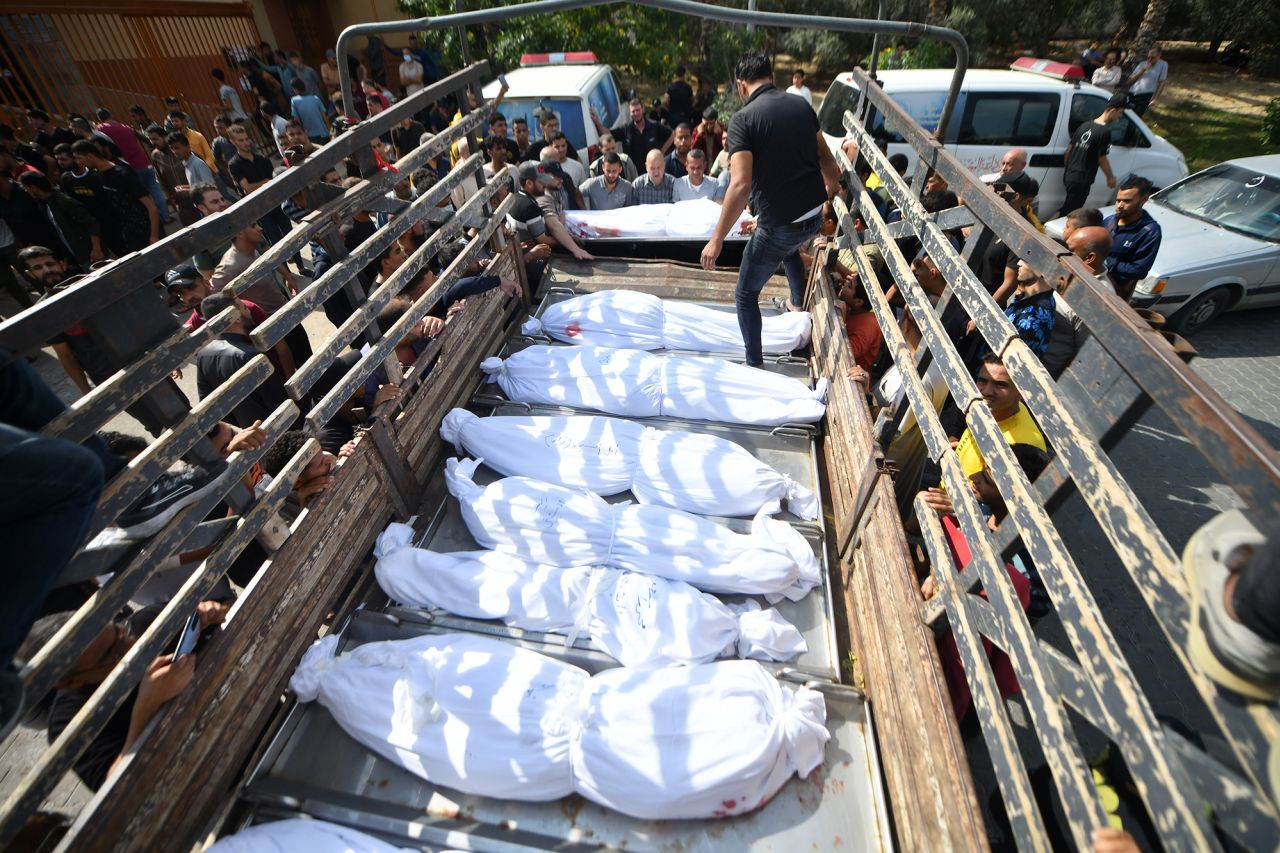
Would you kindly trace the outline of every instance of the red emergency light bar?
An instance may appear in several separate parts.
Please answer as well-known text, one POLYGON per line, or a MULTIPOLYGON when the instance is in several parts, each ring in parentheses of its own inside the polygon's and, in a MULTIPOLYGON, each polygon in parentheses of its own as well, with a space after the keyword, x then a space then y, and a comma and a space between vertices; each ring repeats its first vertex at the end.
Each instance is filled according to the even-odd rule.
POLYGON ((578 51, 573 52, 539 53, 523 54, 520 59, 520 66, 526 66, 564 64, 593 64, 597 62, 596 54, 590 51, 578 51))
POLYGON ((1063 80, 1084 81, 1084 74, 1082 66, 1031 57, 1020 57, 1014 61, 1010 67, 1013 70, 1025 71, 1063 80))

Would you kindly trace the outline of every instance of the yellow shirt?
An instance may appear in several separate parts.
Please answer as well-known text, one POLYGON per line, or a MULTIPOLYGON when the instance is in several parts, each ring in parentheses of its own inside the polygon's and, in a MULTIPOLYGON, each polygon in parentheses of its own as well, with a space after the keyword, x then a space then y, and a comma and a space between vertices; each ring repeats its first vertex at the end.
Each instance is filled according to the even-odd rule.
POLYGON ((218 165, 212 150, 206 139, 200 132, 188 127, 185 132, 189 145, 194 153, 199 157, 217 174, 218 165))
MULTIPOLYGON (((1015 414, 997 423, 1008 444, 1027 444, 1047 452, 1047 445, 1041 432, 1025 405, 1020 403, 1018 410, 1015 414)), ((970 477, 984 468, 984 461, 970 430, 966 429, 956 448, 956 452, 966 477, 970 477)))

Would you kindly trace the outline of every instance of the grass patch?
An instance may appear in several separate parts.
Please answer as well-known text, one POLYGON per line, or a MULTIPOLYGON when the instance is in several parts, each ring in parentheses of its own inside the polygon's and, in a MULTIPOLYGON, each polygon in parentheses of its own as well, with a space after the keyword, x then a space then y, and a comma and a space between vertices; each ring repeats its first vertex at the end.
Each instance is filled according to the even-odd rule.
POLYGON ((1210 108, 1192 99, 1179 99, 1159 104, 1149 112, 1145 120, 1155 131, 1181 150, 1192 173, 1230 159, 1280 152, 1280 147, 1264 145, 1261 140, 1262 114, 1237 113, 1210 108))

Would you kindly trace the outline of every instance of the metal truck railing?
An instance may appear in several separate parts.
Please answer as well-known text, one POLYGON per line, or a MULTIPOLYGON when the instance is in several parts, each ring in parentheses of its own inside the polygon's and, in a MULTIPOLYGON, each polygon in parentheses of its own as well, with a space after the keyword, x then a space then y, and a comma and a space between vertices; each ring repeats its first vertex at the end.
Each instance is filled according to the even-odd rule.
MULTIPOLYGON (((1106 452, 1152 402, 1237 494, 1254 525, 1274 538, 1280 516, 1280 459, 1261 437, 1186 364, 1186 343, 1155 331, 1061 245, 1043 236, 972 174, 861 71, 854 71, 863 110, 879 110, 963 201, 963 208, 928 215, 917 196, 924 180, 911 187, 898 177, 868 131, 869 116, 845 112, 844 125, 902 213, 902 223, 886 224, 842 153, 852 206, 840 205, 839 245, 851 250, 893 360, 902 369, 906 394, 899 406, 881 412, 874 455, 887 445, 907 408, 919 424, 932 461, 938 464, 974 561, 964 575, 951 572, 951 555, 936 513, 917 498, 916 510, 940 594, 921 609, 921 619, 955 636, 1018 849, 1049 850, 1049 834, 1026 767, 1038 758, 1018 738, 982 646, 984 637, 1009 654, 1036 746, 1049 768, 1067 825, 1061 828, 1081 850, 1090 847, 1089 830, 1107 825, 1107 814, 1071 719, 1080 717, 1116 744, 1161 841, 1170 850, 1215 849, 1218 831, 1251 849, 1267 849, 1280 834, 1275 804, 1264 780, 1268 742, 1280 737, 1276 709, 1218 689, 1188 659, 1189 600, 1178 554, 1106 452), (1090 588, 1080 570, 1081 552, 1055 512, 1074 493, 1087 506, 1112 554, 1126 567, 1183 670, 1167 678, 1190 684, 1209 709, 1237 763, 1230 767, 1160 724, 1117 642, 1099 600, 1107 591, 1090 588), (1064 299, 1093 335, 1060 380, 1053 380, 970 269, 970 259, 985 232, 991 232, 1050 282, 1071 278, 1064 299), (1051 465, 1031 483, 1023 473, 941 322, 942 311, 957 301, 1005 366, 1055 453, 1051 465), (934 363, 1007 500, 1009 516, 996 533, 989 530, 920 376, 934 363), (1003 566, 1015 544, 1029 555, 1047 587, 1071 648, 1058 650, 1034 635, 1003 566), (923 339, 916 354, 908 347, 862 243, 877 247, 923 339), (936 307, 932 305, 894 239, 915 235, 948 284, 936 307), (958 251, 943 231, 971 222, 963 248, 958 251), (854 228, 854 214, 866 224, 865 238, 854 228)), ((847 547, 860 521, 857 513, 844 520, 842 548, 847 547)), ((884 475, 872 464, 869 478, 884 475)))
MULTIPOLYGON (((38 347, 62 329, 81 322, 120 369, 43 429, 46 435, 81 442, 136 402, 168 429, 106 486, 88 535, 99 532, 136 501, 152 481, 180 458, 220 471, 218 488, 178 514, 154 538, 81 554, 64 572, 62 584, 110 571, 115 574, 20 671, 30 697, 43 696, 71 668, 81 649, 107 625, 166 557, 212 546, 164 609, 62 733, 29 769, 0 810, 0 845, 7 845, 135 688, 144 671, 243 549, 255 539, 270 556, 241 600, 232 626, 256 605, 276 603, 309 567, 296 558, 282 561, 303 532, 329 522, 330 531, 356 536, 415 506, 422 487, 402 447, 434 433, 429 419, 448 410, 421 391, 424 375, 455 376, 451 350, 485 352, 486 335, 470 340, 455 330, 476 322, 453 323, 407 373, 394 355, 395 344, 434 306, 482 250, 494 254, 492 269, 519 280, 524 270, 502 225, 511 202, 489 203, 506 176, 483 183, 478 154, 461 160, 446 178, 411 203, 385 199, 391 185, 462 138, 476 139, 486 112, 467 113, 464 89, 476 88, 489 71, 483 62, 457 72, 333 140, 307 159, 237 203, 140 251, 93 272, 35 307, 0 324, 0 348, 6 360, 38 347), (308 215, 230 284, 241 293, 314 240, 337 262, 251 333, 259 355, 213 392, 190 407, 168 376, 232 323, 235 309, 229 308, 188 334, 155 288, 154 279, 205 248, 228 242, 237 232, 291 198, 305 196, 308 215), (313 438, 257 499, 240 480, 301 414, 299 404, 347 346, 364 344, 369 350, 310 410, 304 423, 312 432, 322 427, 380 364, 403 395, 375 411, 356 455, 342 465, 360 486, 357 514, 346 523, 333 519, 344 508, 329 497, 313 505, 292 532, 276 512, 317 447, 313 438), (265 352, 342 289, 357 310, 300 365, 284 386, 290 396, 262 423, 268 437, 264 447, 220 459, 205 436, 273 370, 265 352), (438 98, 456 95, 465 115, 459 122, 396 162, 394 170, 375 170, 370 143, 438 98), (476 231, 426 294, 392 328, 381 329, 375 317, 445 245, 474 225, 476 231), (388 280, 366 293, 357 274, 415 222, 435 220, 437 229, 388 280), (389 223, 348 255, 337 226, 360 209, 393 212, 389 223), (363 162, 364 181, 346 190, 320 183, 324 173, 349 156, 363 162), (457 213, 445 217, 436 205, 465 180, 480 188, 457 213), (231 517, 201 522, 224 501, 231 517)), ((325 585, 312 577, 304 605, 295 605, 299 641, 312 636, 338 592, 310 600, 325 585)), ((477 300, 476 314, 497 327, 523 313, 524 302, 490 294, 477 300)), ((347 579, 368 546, 333 549, 310 564, 347 579)), ((250 647, 243 637, 221 651, 244 655, 250 647)), ((110 799, 113 785, 108 781, 97 800, 110 799)))

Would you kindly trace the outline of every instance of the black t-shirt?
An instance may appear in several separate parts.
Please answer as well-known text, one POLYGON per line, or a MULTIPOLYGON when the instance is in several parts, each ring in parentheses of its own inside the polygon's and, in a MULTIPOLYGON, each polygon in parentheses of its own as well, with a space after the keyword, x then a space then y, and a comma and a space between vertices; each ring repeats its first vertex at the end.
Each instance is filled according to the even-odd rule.
POLYGON ((228 168, 238 185, 245 180, 254 184, 271 178, 273 173, 272 163, 265 157, 256 153, 247 158, 238 153, 228 163, 228 168))
POLYGON ((767 82, 753 92, 746 105, 733 116, 728 131, 729 153, 750 152, 753 156, 751 207, 762 225, 776 226, 790 223, 827 200, 823 177, 818 162, 817 137, 820 128, 816 114, 804 99, 789 96, 767 82))
POLYGON ((401 157, 417 148, 420 144, 421 136, 426 133, 425 127, 417 121, 411 121, 408 127, 397 126, 391 132, 392 143, 399 157, 401 157))
POLYGON ((149 196, 133 169, 121 163, 116 163, 113 167, 100 173, 101 179, 112 209, 119 222, 121 245, 125 250, 134 251, 144 248, 150 240, 150 218, 148 210, 140 200, 149 196))
POLYGON ((1097 174, 1100 159, 1108 154, 1111 143, 1110 127, 1090 121, 1081 125, 1073 136, 1071 142, 1071 150, 1065 161, 1064 184, 1071 186, 1076 185, 1091 185, 1097 174))
POLYGON ((1019 260, 1017 255, 1011 252, 1009 247, 997 237, 993 237, 981 252, 981 262, 978 272, 978 276, 990 294, 994 293, 1003 284, 1006 268, 1016 268, 1019 260))
POLYGON ((668 86, 666 93, 668 97, 668 110, 673 124, 689 120, 693 107, 693 91, 689 84, 681 80, 676 80, 668 86))
POLYGON ((515 222, 518 239, 522 241, 534 239, 546 233, 546 229, 542 209, 535 198, 523 191, 514 194, 514 200, 509 216, 515 222))
POLYGON ((57 144, 72 144, 79 139, 73 132, 66 128, 55 127, 51 133, 41 131, 34 136, 34 143, 50 153, 57 144))
POLYGON ((648 151, 656 149, 660 150, 672 133, 671 129, 665 126, 646 119, 642 128, 637 129, 634 123, 628 123, 622 132, 622 144, 623 150, 638 168, 643 170, 648 151))

